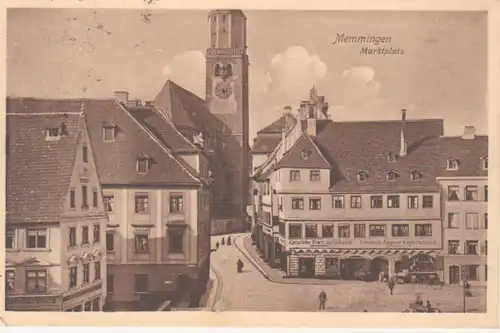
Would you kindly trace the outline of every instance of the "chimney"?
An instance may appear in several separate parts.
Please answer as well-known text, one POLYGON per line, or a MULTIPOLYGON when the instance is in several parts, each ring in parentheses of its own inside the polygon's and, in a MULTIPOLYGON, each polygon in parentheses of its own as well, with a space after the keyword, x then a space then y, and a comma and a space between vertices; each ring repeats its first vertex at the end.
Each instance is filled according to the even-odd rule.
POLYGON ((115 91, 115 100, 120 103, 121 103, 126 106, 128 105, 128 101, 129 93, 125 91, 115 91))
POLYGON ((402 115, 402 126, 400 134, 400 154, 399 152, 400 157, 403 157, 407 155, 407 142, 405 137, 406 117, 406 109, 402 109, 401 111, 402 115))
POLYGON ((286 134, 286 130, 284 129, 282 129, 281 136, 281 140, 283 144, 284 150, 286 153, 287 149, 286 134))
POLYGON ((462 139, 471 140, 475 139, 475 127, 473 126, 465 126, 463 136, 462 134, 462 139))
POLYGON ((293 116, 292 115, 292 108, 289 106, 285 106, 284 109, 283 114, 285 117, 285 130, 286 132, 292 123, 293 116))
POLYGON ((317 134, 317 127, 316 129, 317 122, 316 118, 308 118, 307 121, 307 133, 311 136, 316 136, 317 134))

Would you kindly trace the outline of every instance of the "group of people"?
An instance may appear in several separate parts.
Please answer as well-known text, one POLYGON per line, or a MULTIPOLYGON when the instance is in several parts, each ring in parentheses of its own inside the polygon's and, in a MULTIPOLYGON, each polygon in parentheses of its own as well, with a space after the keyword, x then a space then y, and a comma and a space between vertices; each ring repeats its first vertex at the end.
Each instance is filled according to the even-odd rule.
MULTIPOLYGON (((218 250, 221 245, 223 246, 226 245, 225 239, 223 236, 220 244, 218 240, 216 243, 216 250, 217 248, 218 250)), ((227 245, 230 246, 232 244, 231 237, 232 236, 228 236, 227 239, 227 245)))
MULTIPOLYGON (((232 244, 231 236, 227 236, 227 242, 223 236, 220 243, 218 240, 216 243, 216 247, 215 251, 218 250, 221 245, 223 246, 227 244, 229 246, 233 245, 232 244)), ((239 260, 238 258, 237 265, 237 271, 238 273, 242 273, 244 265, 240 258, 239 260)))

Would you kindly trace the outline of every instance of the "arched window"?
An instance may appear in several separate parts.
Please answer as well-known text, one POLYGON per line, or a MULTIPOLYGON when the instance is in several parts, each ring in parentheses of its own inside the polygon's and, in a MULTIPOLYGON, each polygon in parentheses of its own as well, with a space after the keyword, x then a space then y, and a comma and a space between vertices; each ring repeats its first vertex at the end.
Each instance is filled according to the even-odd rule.
POLYGON ((358 181, 363 182, 365 182, 368 178, 368 174, 366 172, 362 171, 363 172, 359 172, 357 176, 358 181))
POLYGON ((459 165, 458 160, 459 159, 453 158, 448 158, 446 166, 447 170, 457 170, 459 165))
POLYGON ((416 171, 413 171, 410 175, 411 180, 414 181, 418 180, 422 178, 422 174, 418 171, 414 170, 416 171))
POLYGON ((397 179, 398 175, 397 173, 393 171, 390 171, 386 173, 386 179, 389 181, 395 181, 397 179))
POLYGON ((231 64, 228 64, 226 67, 226 76, 233 76, 233 69, 231 64))
POLYGON ((389 152, 387 155, 389 163, 390 162, 396 162, 397 158, 397 154, 393 152, 389 152))
POLYGON ((220 77, 221 68, 219 64, 216 64, 215 66, 214 75, 218 77, 219 75, 220 77))

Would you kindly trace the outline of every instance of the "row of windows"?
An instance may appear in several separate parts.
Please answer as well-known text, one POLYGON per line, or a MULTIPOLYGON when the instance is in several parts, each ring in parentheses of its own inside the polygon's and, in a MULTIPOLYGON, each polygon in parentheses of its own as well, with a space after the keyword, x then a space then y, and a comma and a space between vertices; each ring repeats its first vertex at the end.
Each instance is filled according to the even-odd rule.
MULTIPOLYGON (((76 265, 69 268, 69 288, 77 288, 79 280, 78 275, 78 268, 80 268, 76 265)), ((91 276, 90 269, 90 263, 82 263, 82 279, 80 285, 84 285, 90 283, 90 274, 91 276)), ((97 281, 97 280, 101 279, 101 262, 96 260, 93 264, 94 268, 94 272, 93 281, 97 281)))
POLYGON ((481 245, 479 241, 475 240, 466 240, 463 245, 463 251, 460 251, 460 240, 448 240, 448 254, 455 255, 461 254, 470 255, 478 255, 482 254, 487 255, 487 240, 483 241, 481 245))
MULTIPOLYGON (((301 181, 301 170, 290 170, 289 175, 289 182, 297 182, 301 181)), ((399 173, 393 170, 390 170, 384 173, 387 181, 394 181, 400 177, 399 173)), ((321 179, 319 170, 309 170, 309 180, 314 182, 315 181, 320 181, 321 179)), ((359 182, 363 182, 368 181, 369 175, 366 171, 362 171, 357 174, 357 179, 359 182)), ((422 178, 423 174, 416 170, 410 173, 410 178, 412 181, 416 181, 422 178)), ((280 180, 279 171, 278 173, 278 181, 280 180)))
MULTIPOLYGON (((167 231, 168 247, 168 253, 184 253, 184 232, 185 232, 183 228, 172 228, 167 231)), ((134 252, 138 254, 145 254, 150 253, 150 238, 148 234, 144 233, 137 233, 134 237, 134 252)), ((107 252, 115 252, 115 232, 108 232, 106 235, 106 248, 107 252)))
MULTIPOLYGON (((88 185, 85 183, 81 185, 81 195, 82 199, 81 210, 85 210, 89 208, 88 197, 88 185)), ((98 208, 99 204, 99 198, 98 189, 94 188, 92 190, 92 207, 94 208, 98 208)), ((70 208, 72 209, 76 209, 76 188, 71 188, 70 191, 70 208)))
MULTIPOLYGON (((47 242, 48 230, 45 228, 27 228, 26 231, 25 248, 32 249, 46 249, 48 245, 47 242)), ((16 236, 16 230, 11 228, 7 228, 6 233, 5 243, 6 249, 14 249, 18 248, 18 244, 16 244, 17 237, 16 236)))
MULTIPOLYGON (((46 293, 48 288, 47 270, 36 270, 26 270, 25 275, 25 293, 29 294, 33 294, 46 293)), ((7 269, 6 272, 6 292, 11 292, 15 290, 16 282, 16 271, 13 269, 7 269)))
MULTIPOLYGON (((77 228, 75 227, 69 227, 69 247, 73 247, 77 246, 77 228)), ((81 229, 81 241, 80 245, 85 245, 90 244, 89 235, 89 227, 87 226, 82 226, 81 229)), ((100 241, 100 226, 99 224, 95 224, 92 228, 93 244, 99 243, 100 241)))
MULTIPOLYGON (((454 171, 459 169, 460 162, 459 159, 455 158, 449 158, 446 163, 446 166, 447 170, 452 170, 454 171)), ((488 170, 488 158, 487 156, 481 158, 481 165, 483 170, 488 170)))
MULTIPOLYGON (((345 197, 342 195, 334 195, 332 198, 332 208, 341 209, 345 208, 345 197)), ((387 195, 387 208, 400 208, 400 195, 387 195)), ((371 208, 383 208, 383 195, 372 195, 370 198, 370 202, 371 208)), ((420 206, 420 196, 407 196, 407 207, 411 209, 418 209, 420 206)), ((300 197, 292 197, 292 210, 304 210, 304 198, 300 197)), ((350 208, 362 208, 362 197, 358 195, 350 195, 350 208)), ((313 197, 309 199, 309 210, 321 210, 321 198, 313 197)), ((422 208, 433 208, 433 195, 424 195, 422 198, 422 208)), ((282 203, 282 199, 280 197, 280 203, 282 203)), ((282 204, 280 204, 281 210, 282 208, 282 204)))
MULTIPOLYGON (((148 193, 135 193, 135 213, 150 213, 150 199, 148 193)), ((184 205, 183 194, 170 194, 169 201, 169 207, 171 213, 184 213, 184 205)), ((116 210, 115 205, 114 195, 104 195, 103 200, 105 208, 108 213, 112 213, 116 210)))
MULTIPOLYGON (((134 277, 134 292, 139 293, 147 293, 149 290, 149 282, 148 275, 146 274, 135 274, 134 277)), ((114 275, 112 274, 108 274, 107 277, 107 293, 114 293, 114 275)))
MULTIPOLYGON (((488 229, 488 213, 484 213, 484 218, 481 225, 478 213, 465 213, 465 225, 466 229, 488 229)), ((461 224, 460 213, 456 213, 450 212, 448 215, 447 227, 455 229, 461 228, 461 224)))
MULTIPOLYGON (((463 200, 466 201, 479 201, 479 190, 478 186, 465 186, 463 200)), ((459 201, 460 199, 460 186, 448 186, 448 200, 451 201, 459 201)), ((484 201, 488 202, 488 186, 486 185, 483 190, 484 190, 484 194, 483 197, 484 201)))
MULTIPOLYGON (((318 224, 306 223, 303 228, 303 224, 294 224, 292 223, 288 225, 288 238, 316 238, 320 237, 319 234, 318 224)), ((354 229, 354 238, 362 238, 366 237, 366 224, 353 224, 353 229, 351 224, 339 224, 337 230, 337 237, 342 238, 351 238, 351 230, 354 229)), ((390 227, 391 233, 393 237, 410 237, 410 226, 407 224, 392 224, 390 227)), ((368 224, 368 237, 382 237, 387 235, 387 228, 386 224, 368 224)), ((414 224, 414 236, 428 237, 432 236, 432 224, 414 224)), ((326 238, 334 238, 334 224, 320 224, 321 232, 321 237, 326 238)), ((280 224, 281 228, 286 224, 280 224)), ((284 230, 279 230, 283 234, 284 230)))

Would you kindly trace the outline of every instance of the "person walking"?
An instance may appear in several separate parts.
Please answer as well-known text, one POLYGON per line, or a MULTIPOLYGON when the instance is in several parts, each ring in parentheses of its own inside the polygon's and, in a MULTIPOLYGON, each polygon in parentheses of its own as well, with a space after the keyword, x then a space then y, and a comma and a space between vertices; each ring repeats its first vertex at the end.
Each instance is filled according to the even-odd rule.
POLYGON ((327 298, 327 296, 323 289, 319 295, 319 310, 325 310, 325 306, 327 298))
POLYGON ((221 245, 224 246, 225 244, 225 240, 223 236, 222 238, 221 245))
POLYGON ((228 246, 232 245, 231 244, 231 238, 232 237, 228 236, 227 243, 228 246))
POLYGON ((395 286, 395 283, 393 278, 391 277, 388 282, 388 287, 390 291, 390 295, 393 295, 393 290, 395 286))
POLYGON ((242 263, 241 259, 238 259, 237 264, 237 271, 238 273, 242 273, 242 270, 244 266, 243 261, 242 263))
POLYGON ((216 249, 218 250, 220 246, 219 242, 217 240, 216 245, 216 249))

